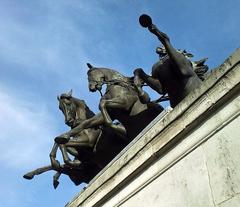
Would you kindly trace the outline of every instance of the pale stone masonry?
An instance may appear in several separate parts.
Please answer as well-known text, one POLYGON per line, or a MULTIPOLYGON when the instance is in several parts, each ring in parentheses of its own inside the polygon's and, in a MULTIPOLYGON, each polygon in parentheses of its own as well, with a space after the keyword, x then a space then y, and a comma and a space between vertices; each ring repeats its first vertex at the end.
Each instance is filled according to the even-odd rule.
POLYGON ((86 189, 81 192, 70 202, 65 206, 70 207, 90 207, 97 206, 112 207, 116 206, 131 207, 232 207, 240 207, 240 92, 240 49, 239 49, 220 66, 216 70, 212 71, 210 75, 199 88, 193 91, 177 106, 172 110, 168 110, 163 114, 161 114, 107 166, 93 179, 86 189))

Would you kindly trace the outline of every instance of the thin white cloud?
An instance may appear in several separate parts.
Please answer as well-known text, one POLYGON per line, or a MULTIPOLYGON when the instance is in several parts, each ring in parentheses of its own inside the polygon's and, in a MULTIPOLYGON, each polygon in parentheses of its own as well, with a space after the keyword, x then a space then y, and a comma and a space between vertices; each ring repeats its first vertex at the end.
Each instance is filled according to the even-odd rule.
MULTIPOLYGON (((24 7, 16 2, 15 8, 11 5, 0 6, 1 19, 0 20, 0 28, 1 32, 0 41, 0 57, 6 61, 20 65, 16 69, 23 69, 28 72, 43 71, 53 71, 57 73, 63 74, 71 68, 76 67, 85 67, 85 62, 90 59, 88 56, 89 52, 86 48, 86 41, 92 40, 102 44, 96 44, 94 54, 101 58, 100 62, 111 62, 117 52, 117 47, 113 46, 112 42, 115 41, 114 35, 108 35, 109 31, 102 30, 102 22, 109 22, 110 27, 113 20, 107 16, 102 4, 97 2, 77 1, 38 1, 41 3, 32 3, 39 9, 35 10, 30 7, 24 7), (94 20, 89 19, 89 14, 94 20), (21 9, 15 9, 19 6, 21 9), (102 39, 97 38, 99 35, 102 39), (92 33, 91 29, 95 32, 92 33)), ((97 62, 96 57, 92 62, 97 62)), ((89 42, 89 45, 94 44, 89 42)))
POLYGON ((83 57, 85 57, 80 47, 80 42, 84 40, 80 29, 74 26, 69 14, 65 11, 67 8, 55 6, 59 4, 53 4, 45 2, 43 10, 39 4, 39 10, 33 12, 31 7, 26 7, 20 11, 11 6, 13 5, 9 5, 2 7, 0 5, 0 10, 2 14, 0 21, 0 28, 1 32, 0 41, 0 57, 11 63, 15 63, 25 68, 25 70, 30 69, 30 71, 35 69, 48 70, 60 71, 59 67, 67 66, 72 53, 76 52, 76 42, 79 43, 77 49, 79 54, 83 57))
POLYGON ((54 122, 52 118, 43 103, 38 103, 30 102, 23 96, 21 101, 18 95, 2 89, 4 87, 1 87, 0 96, 0 124, 1 128, 0 141, 1 142, 0 149, 2 153, 0 157, 0 161, 6 166, 13 168, 20 169, 18 168, 36 167, 36 163, 43 164, 47 157, 50 149, 49 147, 53 141, 54 135, 56 135, 56 131, 54 126, 54 122))

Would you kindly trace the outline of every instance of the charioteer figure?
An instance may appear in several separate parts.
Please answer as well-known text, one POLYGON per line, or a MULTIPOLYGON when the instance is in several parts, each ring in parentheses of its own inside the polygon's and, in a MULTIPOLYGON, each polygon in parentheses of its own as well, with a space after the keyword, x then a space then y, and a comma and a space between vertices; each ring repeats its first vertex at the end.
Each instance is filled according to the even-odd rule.
POLYGON ((162 95, 162 99, 164 99, 166 94, 168 95, 171 107, 175 107, 179 103, 193 90, 199 86, 204 78, 204 75, 208 69, 208 66, 205 65, 206 58, 202 59, 203 60, 193 62, 189 59, 194 56, 193 55, 184 51, 175 49, 171 44, 168 35, 162 32, 153 24, 150 16, 144 14, 139 17, 140 24, 144 27, 147 27, 150 32, 157 36, 160 41, 163 45, 162 47, 157 47, 156 52, 159 56, 160 60, 152 66, 152 75, 147 75, 141 68, 135 69, 134 74, 134 82, 138 90, 141 95, 141 86, 143 81, 154 90, 162 95))

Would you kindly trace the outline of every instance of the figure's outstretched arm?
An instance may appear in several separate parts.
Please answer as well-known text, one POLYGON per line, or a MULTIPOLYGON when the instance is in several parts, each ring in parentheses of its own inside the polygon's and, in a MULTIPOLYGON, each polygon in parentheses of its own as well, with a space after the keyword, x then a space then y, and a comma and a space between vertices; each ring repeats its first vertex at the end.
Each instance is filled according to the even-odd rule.
POLYGON ((139 68, 134 70, 134 82, 138 88, 141 84, 141 79, 144 82, 154 90, 158 93, 161 94, 163 94, 164 93, 162 87, 162 86, 159 80, 154 78, 153 77, 146 74, 143 70, 144 69, 139 68))
MULTIPOLYGON (((150 32, 157 36, 160 41, 164 46, 169 56, 173 61, 177 67, 177 68, 179 71, 175 71, 178 73, 180 71, 182 75, 185 76, 189 76, 193 75, 194 71, 190 68, 192 67, 190 61, 182 54, 175 49, 170 42, 168 35, 163 32, 162 32, 156 27, 157 26, 153 24, 148 27, 148 28, 150 32)), ((172 68, 175 69, 175 67, 172 68)))
POLYGON ((152 22, 152 21, 151 17, 145 14, 144 14, 139 17, 139 21, 141 25, 142 26, 148 28, 149 31, 158 37, 158 38, 165 47, 166 50, 169 56, 173 61, 173 63, 177 66, 172 68, 175 69, 175 72, 184 76, 185 79, 188 76, 193 76, 194 74, 191 63, 184 55, 180 53, 171 45, 169 37, 164 33, 159 30, 152 22))
POLYGON ((170 42, 170 40, 168 36, 168 35, 163 32, 162 32, 158 29, 156 25, 152 24, 148 27, 148 29, 149 31, 158 37, 158 38, 165 47, 166 42, 170 42))

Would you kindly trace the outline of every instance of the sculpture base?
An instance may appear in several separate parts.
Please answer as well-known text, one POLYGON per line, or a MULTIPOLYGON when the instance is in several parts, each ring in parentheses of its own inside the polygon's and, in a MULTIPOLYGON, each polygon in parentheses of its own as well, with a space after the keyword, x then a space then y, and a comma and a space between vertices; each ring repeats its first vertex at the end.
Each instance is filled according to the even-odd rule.
POLYGON ((197 89, 191 93, 177 106, 172 111, 168 111, 165 115, 160 115, 110 163, 97 175, 83 191, 67 204, 68 207, 87 206, 85 207, 102 206, 124 206, 129 207, 133 206, 162 207, 183 207, 187 206, 202 207, 227 207, 240 206, 240 167, 239 163, 240 157, 240 56, 240 48, 235 53, 218 68, 211 73, 207 80, 197 89))

